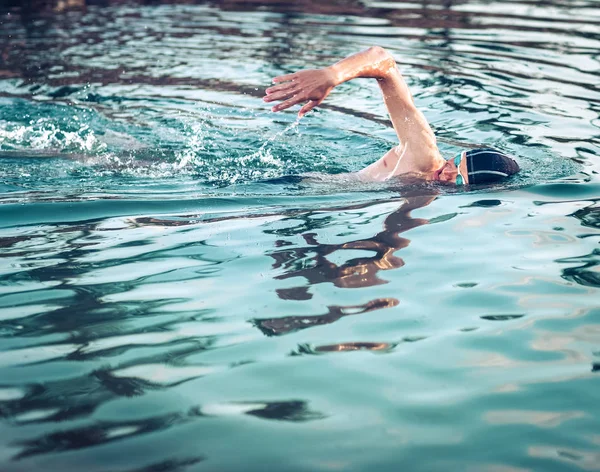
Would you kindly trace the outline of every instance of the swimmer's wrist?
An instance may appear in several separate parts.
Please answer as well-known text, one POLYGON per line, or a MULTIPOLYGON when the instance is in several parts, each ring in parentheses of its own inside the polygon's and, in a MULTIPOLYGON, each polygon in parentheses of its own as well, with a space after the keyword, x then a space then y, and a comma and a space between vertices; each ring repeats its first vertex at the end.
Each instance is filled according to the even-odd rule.
POLYGON ((344 82, 342 71, 339 66, 339 63, 337 63, 325 68, 325 71, 328 72, 328 73, 331 78, 333 87, 335 87, 339 85, 344 82))

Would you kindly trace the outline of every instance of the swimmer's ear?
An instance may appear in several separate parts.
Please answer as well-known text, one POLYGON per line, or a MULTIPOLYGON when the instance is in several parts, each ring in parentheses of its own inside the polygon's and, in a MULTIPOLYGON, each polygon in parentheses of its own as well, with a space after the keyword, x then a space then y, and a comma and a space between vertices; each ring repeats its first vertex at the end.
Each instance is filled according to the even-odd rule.
POLYGON ((322 101, 311 100, 301 108, 298 114, 299 119, 300 118, 310 111, 315 107, 321 103, 322 101))

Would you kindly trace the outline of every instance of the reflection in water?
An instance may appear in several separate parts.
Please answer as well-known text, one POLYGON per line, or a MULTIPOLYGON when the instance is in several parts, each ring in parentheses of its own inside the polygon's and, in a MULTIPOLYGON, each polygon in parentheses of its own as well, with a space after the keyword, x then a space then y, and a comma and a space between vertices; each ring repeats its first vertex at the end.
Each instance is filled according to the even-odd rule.
POLYGON ((386 343, 353 342, 355 343, 345 343, 330 345, 324 345, 316 347, 315 350, 317 352, 329 352, 352 351, 360 350, 381 351, 390 350, 393 345, 386 343))
POLYGON ((485 315, 481 316, 481 319, 489 321, 506 321, 513 320, 521 318, 525 316, 524 314, 498 314, 494 315, 485 315))
POLYGON ((260 418, 271 420, 288 421, 301 422, 322 419, 326 417, 322 414, 311 410, 307 407, 306 401, 282 401, 280 402, 266 402, 261 406, 246 411, 246 414, 260 418))
POLYGON ((299 316, 291 316, 279 318, 261 319, 255 319, 250 321, 267 336, 281 335, 313 327, 332 323, 343 317, 351 315, 361 314, 380 309, 392 307, 398 305, 399 301, 393 298, 387 299, 378 299, 370 301, 364 305, 352 306, 328 306, 328 313, 321 315, 299 316))
POLYGON ((239 402, 224 404, 203 405, 201 409, 202 415, 213 416, 225 416, 230 415, 245 414, 263 419, 271 420, 297 422, 303 422, 323 419, 327 417, 324 414, 310 409, 306 402, 297 400, 291 400, 287 401, 280 401, 264 402, 260 401, 246 402, 239 402))
POLYGON ((180 459, 181 458, 162 461, 138 468, 131 469, 124 472, 182 472, 185 470, 189 470, 190 467, 206 459, 202 455, 197 457, 180 459))
MULTIPOLYGON (((90 374, 29 385, 28 391, 23 397, 4 402, 0 408, 0 416, 7 418, 18 418, 22 421, 31 422, 27 412, 36 411, 47 411, 40 417, 35 417, 34 422, 60 422, 78 419, 88 416, 104 404, 120 397, 132 397, 141 396, 151 391, 165 390, 182 382, 196 378, 201 375, 191 375, 181 380, 162 384, 155 379, 148 380, 143 378, 119 376, 107 369, 98 369, 90 374)), ((139 357, 129 364, 133 366, 142 366, 151 362, 160 363, 167 366, 174 363, 182 362, 188 357, 201 352, 207 348, 196 340, 193 344, 181 342, 163 346, 164 352, 148 358, 139 357)), ((111 352, 97 353, 106 356, 121 354, 128 348, 125 344, 111 352)), ((84 361, 76 352, 67 356, 71 360, 84 361)), ((120 371, 128 368, 128 363, 122 363, 120 371)))
MULTIPOLYGON (((326 418, 324 414, 310 409, 305 401, 294 400, 284 401, 264 401, 240 402, 225 404, 209 404, 192 408, 186 413, 172 413, 133 421, 100 421, 90 426, 65 429, 47 434, 25 441, 18 442, 13 445, 20 447, 20 452, 12 458, 18 460, 37 455, 88 448, 103 445, 115 441, 121 441, 131 437, 167 430, 192 421, 215 416, 224 416, 244 414, 261 419, 292 422, 306 422, 326 418)), ((48 421, 60 421, 66 418, 51 417, 48 421)), ((203 460, 202 455, 193 459, 197 461, 203 460)))
MULTIPOLYGON (((591 254, 581 256, 558 259, 557 263, 575 263, 583 265, 563 269, 562 273, 563 278, 581 285, 598 288, 600 288, 600 249, 594 249, 591 254)), ((600 210, 596 201, 592 205, 574 212, 571 216, 579 220, 582 226, 598 230, 600 227, 600 210)), ((595 233, 588 236, 595 237, 599 236, 595 233)))
POLYGON ((342 343, 326 345, 313 346, 306 344, 300 345, 297 351, 292 352, 291 355, 314 354, 337 352, 360 351, 371 351, 381 353, 389 352, 393 350, 397 343, 389 343, 381 342, 377 343, 371 342, 349 342, 347 343, 342 343))
POLYGON ((116 441, 121 441, 131 437, 165 430, 191 420, 191 415, 169 414, 136 421, 118 422, 99 422, 92 426, 80 428, 64 429, 60 431, 47 434, 18 444, 22 451, 13 458, 16 460, 23 459, 30 456, 82 449, 101 445, 116 441))
MULTIPOLYGON (((347 288, 362 288, 387 283, 378 276, 380 271, 396 269, 404 266, 404 261, 395 255, 397 251, 408 246, 411 241, 398 235, 428 223, 428 220, 411 217, 411 211, 426 206, 434 200, 435 196, 410 197, 406 198, 400 208, 387 216, 383 224, 383 230, 370 238, 345 242, 338 244, 321 243, 316 238, 316 233, 305 231, 314 229, 319 220, 311 219, 311 214, 295 218, 303 220, 301 224, 295 227, 275 232, 276 235, 288 235, 301 234, 307 245, 303 247, 286 248, 290 244, 283 240, 279 240, 277 245, 285 248, 275 251, 270 254, 275 260, 274 269, 283 269, 285 273, 275 278, 281 280, 304 276, 310 286, 326 283, 333 283, 336 287, 347 288), (361 250, 375 253, 370 257, 352 258, 339 265, 328 260, 328 256, 342 254, 348 250, 361 250), (313 261, 310 265, 305 261, 313 261)), ((283 299, 296 299, 303 300, 311 297, 303 286, 279 290, 278 294, 283 299)))
POLYGON ((596 229, 600 229, 600 208, 598 203, 594 203, 586 208, 576 211, 572 216, 580 220, 582 225, 588 227, 596 229))
MULTIPOLYGON (((265 402, 259 401, 214 405, 192 408, 186 413, 174 413, 133 421, 114 422, 102 421, 88 427, 67 429, 45 435, 17 444, 21 450, 13 459, 18 460, 34 455, 73 450, 97 446, 115 441, 121 441, 131 437, 166 430, 194 420, 200 420, 205 417, 236 414, 245 414, 262 419, 293 422, 305 422, 326 418, 322 413, 311 410, 304 401, 290 400, 265 402)), ((204 458, 200 456, 193 459, 199 461, 204 458)))
MULTIPOLYGON (((378 277, 378 271, 401 268, 405 262, 395 255, 397 251, 408 246, 411 241, 398 235, 427 223, 428 220, 413 218, 410 211, 426 206, 434 200, 436 196, 410 196, 405 198, 399 209, 391 213, 385 218, 382 231, 371 238, 344 242, 340 244, 318 243, 315 230, 328 224, 328 219, 313 219, 311 213, 295 216, 294 220, 302 220, 301 224, 281 230, 267 231, 277 236, 292 236, 300 234, 308 246, 291 248, 292 243, 283 239, 277 240, 276 246, 286 248, 273 251, 269 254, 276 260, 272 269, 284 269, 284 274, 276 276, 277 280, 299 277, 305 277, 310 285, 276 290, 277 295, 283 300, 310 300, 312 296, 308 290, 315 285, 328 282, 343 288, 360 288, 387 283, 378 277), (339 265, 329 261, 327 257, 345 250, 364 250, 376 253, 370 257, 353 258, 339 265)), ((264 319, 255 319, 251 322, 268 336, 285 334, 316 326, 332 323, 345 316, 365 313, 379 309, 397 306, 399 302, 395 297, 376 299, 361 305, 347 306, 329 306, 327 314, 303 316, 292 316, 264 319)), ((356 209, 361 207, 353 206, 345 210, 356 209)))
POLYGON ((585 256, 565 258, 557 260, 558 263, 566 263, 570 264, 575 263, 583 265, 563 269, 562 273, 563 278, 581 285, 600 288, 600 273, 598 269, 600 265, 600 249, 596 249, 590 254, 585 256))
POLYGON ((495 199, 486 199, 482 200, 479 200, 472 203, 468 205, 463 206, 463 208, 477 207, 481 207, 485 208, 498 206, 502 204, 503 203, 499 200, 495 199))

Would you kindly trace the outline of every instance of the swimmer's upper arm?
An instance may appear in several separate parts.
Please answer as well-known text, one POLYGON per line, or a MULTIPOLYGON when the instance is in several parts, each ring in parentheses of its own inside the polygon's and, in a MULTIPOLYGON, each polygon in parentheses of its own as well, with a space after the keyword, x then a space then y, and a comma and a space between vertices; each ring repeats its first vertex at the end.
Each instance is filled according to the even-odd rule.
POLYGON ((415 105, 407 85, 394 62, 394 67, 389 68, 384 76, 378 79, 378 83, 382 91, 385 104, 400 144, 397 148, 401 148, 403 152, 388 153, 382 160, 382 165, 386 164, 397 170, 392 175, 408 172, 420 172, 425 173, 434 170, 441 157, 438 150, 434 133, 424 115, 415 105), (405 162, 388 162, 395 157, 402 158, 405 162))

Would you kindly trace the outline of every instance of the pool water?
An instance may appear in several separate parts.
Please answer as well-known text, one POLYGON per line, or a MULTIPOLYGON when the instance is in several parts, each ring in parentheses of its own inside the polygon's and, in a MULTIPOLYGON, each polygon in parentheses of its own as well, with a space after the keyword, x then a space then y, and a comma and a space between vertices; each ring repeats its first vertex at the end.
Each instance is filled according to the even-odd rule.
POLYGON ((600 470, 600 86, 600 11, 597 0, 490 3, 482 0, 281 2, 225 1, 172 2, 96 2, 77 8, 2 5, 0 20, 0 470, 6 472, 45 471, 138 472, 286 470, 291 471, 527 471, 600 470), (376 83, 362 79, 340 86, 317 111, 297 122, 294 109, 274 115, 261 98, 272 77, 308 67, 322 67, 373 44, 392 52, 419 105, 436 131, 442 153, 452 155, 467 144, 486 144, 515 155, 523 170, 509 185, 469 190, 400 182, 361 184, 332 175, 360 170, 396 144, 376 83), (305 180, 292 177, 310 172, 321 177, 305 180))

